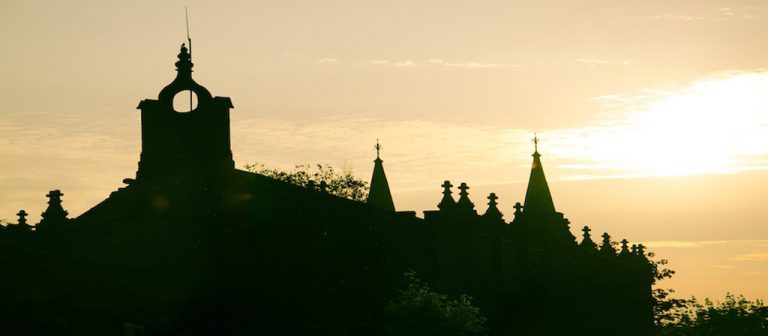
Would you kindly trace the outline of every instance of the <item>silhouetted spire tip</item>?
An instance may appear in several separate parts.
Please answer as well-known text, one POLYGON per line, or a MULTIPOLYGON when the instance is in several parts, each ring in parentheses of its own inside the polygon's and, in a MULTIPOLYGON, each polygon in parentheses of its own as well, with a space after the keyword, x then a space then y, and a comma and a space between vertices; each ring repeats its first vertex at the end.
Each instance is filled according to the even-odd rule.
POLYGON ((535 157, 541 156, 541 155, 538 151, 538 144, 540 140, 537 136, 537 133, 534 133, 534 137, 532 140, 532 141, 534 144, 534 152, 532 155, 535 157))
POLYGON ((182 43, 179 54, 177 56, 178 60, 175 64, 178 72, 192 72, 193 63, 191 61, 191 55, 186 45, 186 43, 182 43))
POLYGON ((379 139, 377 138, 375 147, 374 147, 376 150, 376 159, 379 160, 380 160, 380 151, 382 147, 380 143, 379 144, 379 139))

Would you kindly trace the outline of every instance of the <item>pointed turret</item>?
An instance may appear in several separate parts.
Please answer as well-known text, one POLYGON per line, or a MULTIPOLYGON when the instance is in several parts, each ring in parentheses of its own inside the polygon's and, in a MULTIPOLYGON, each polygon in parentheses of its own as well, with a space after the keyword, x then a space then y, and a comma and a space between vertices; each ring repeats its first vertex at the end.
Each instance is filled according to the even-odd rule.
POLYGON ((45 196, 49 198, 47 209, 42 213, 42 220, 38 225, 42 227, 49 225, 54 225, 61 224, 67 221, 68 212, 64 210, 61 204, 62 202, 61 198, 64 194, 59 190, 52 190, 45 196))
POLYGON ((496 201, 498 198, 495 193, 490 193, 490 194, 487 198, 489 199, 488 208, 483 216, 494 219, 502 220, 503 216, 503 215, 500 211, 497 206, 498 204, 496 201))
POLYGON ((443 193, 443 197, 437 207, 441 210, 447 210, 451 208, 456 205, 456 202, 451 195, 452 193, 451 189, 453 186, 449 180, 445 180, 443 184, 441 185, 444 189, 442 193, 443 193))
POLYGON ((538 138, 534 137, 535 150, 533 154, 533 162, 527 190, 523 209, 524 212, 533 213, 556 213, 555 209, 550 191, 546 179, 538 151, 538 138))
POLYGON ((601 237, 603 238, 601 248, 600 246, 600 251, 605 254, 608 255, 614 255, 614 257, 616 253, 616 249, 613 246, 612 242, 611 241, 611 236, 606 232, 605 231, 601 237))
POLYGON ((374 167, 368 196, 367 203, 379 208, 390 211, 395 211, 395 207, 388 183, 383 166, 383 160, 380 159, 380 152, 381 146, 377 141, 376 148, 377 157, 374 161, 374 167))
POLYGON ((619 255, 621 256, 625 256, 630 255, 629 247, 628 246, 629 242, 625 239, 624 238, 621 242, 621 249, 619 255))
POLYGON ((583 234, 583 238, 581 243, 580 246, 592 250, 596 249, 596 245, 591 238, 591 234, 590 233, 591 229, 587 226, 584 226, 582 230, 583 234))
POLYGON ((469 199, 467 190, 471 188, 465 183, 463 181, 458 188, 460 191, 459 193, 460 197, 458 201, 457 200, 457 205, 459 208, 471 211, 474 211, 474 206, 473 202, 469 199))
POLYGON ((17 214, 18 218, 17 225, 24 227, 28 227, 29 225, 26 218, 28 215, 28 214, 25 210, 21 209, 17 214))

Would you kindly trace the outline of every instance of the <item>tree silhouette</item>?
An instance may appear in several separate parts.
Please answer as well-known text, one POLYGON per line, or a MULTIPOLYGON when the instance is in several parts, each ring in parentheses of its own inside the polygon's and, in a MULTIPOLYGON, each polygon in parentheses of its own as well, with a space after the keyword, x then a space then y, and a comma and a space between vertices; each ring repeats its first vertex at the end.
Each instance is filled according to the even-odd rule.
POLYGON ((318 164, 312 165, 308 164, 296 165, 292 171, 288 171, 272 168, 267 168, 264 164, 258 163, 244 165, 246 170, 300 186, 327 192, 334 195, 356 201, 363 202, 367 199, 368 193, 368 183, 355 176, 351 171, 345 170, 339 172, 329 165, 318 164))
POLYGON ((714 302, 706 298, 702 305, 695 297, 688 300, 677 300, 684 303, 681 306, 674 308, 676 320, 668 323, 662 328, 659 335, 668 336, 706 336, 727 335, 731 336, 768 335, 768 307, 760 300, 751 301, 746 299, 743 295, 736 296, 728 292, 723 302, 714 302))
POLYGON ((424 336, 435 335, 446 336, 483 335, 486 331, 486 319, 480 315, 479 308, 472 305, 472 298, 466 295, 462 295, 457 299, 450 300, 447 295, 436 292, 425 282, 417 278, 415 272, 409 272, 405 274, 409 281, 407 289, 401 291, 397 298, 389 302, 384 310, 385 320, 383 334, 403 336, 412 335, 424 336))

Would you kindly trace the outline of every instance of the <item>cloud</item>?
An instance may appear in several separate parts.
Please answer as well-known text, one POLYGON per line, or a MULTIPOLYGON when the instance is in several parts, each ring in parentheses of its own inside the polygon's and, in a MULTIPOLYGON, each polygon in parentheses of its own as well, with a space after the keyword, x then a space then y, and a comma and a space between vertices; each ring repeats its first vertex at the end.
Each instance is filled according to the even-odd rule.
POLYGON ((585 64, 591 67, 595 67, 601 65, 615 65, 628 66, 632 64, 632 60, 609 60, 593 58, 579 58, 571 61, 573 62, 585 64))
POLYGON ((686 22, 724 22, 740 20, 757 20, 761 19, 758 15, 761 11, 760 7, 748 6, 742 7, 723 7, 710 11, 710 13, 706 15, 689 15, 671 14, 655 15, 650 17, 651 19, 656 20, 681 21, 686 22))
POLYGON ((376 65, 381 65, 399 67, 412 67, 416 66, 415 62, 408 60, 397 61, 393 61, 377 59, 373 59, 371 60, 367 60, 366 63, 376 65))
POLYGON ((741 254, 733 257, 730 259, 737 261, 768 261, 768 252, 757 252, 759 253, 755 253, 741 254))
MULTIPOLYGON (((768 242, 768 240, 713 240, 709 241, 654 241, 642 242, 646 247, 653 248, 693 248, 716 245, 735 244, 757 244, 761 243, 768 242)), ((768 257, 768 253, 764 255, 768 257)))
POLYGON ((316 60, 317 63, 338 63, 341 61, 335 58, 321 58, 316 60))
POLYGON ((492 63, 471 61, 469 62, 451 62, 438 58, 431 58, 426 61, 432 64, 455 68, 469 68, 474 69, 495 68, 521 67, 515 64, 511 65, 510 64, 492 63))

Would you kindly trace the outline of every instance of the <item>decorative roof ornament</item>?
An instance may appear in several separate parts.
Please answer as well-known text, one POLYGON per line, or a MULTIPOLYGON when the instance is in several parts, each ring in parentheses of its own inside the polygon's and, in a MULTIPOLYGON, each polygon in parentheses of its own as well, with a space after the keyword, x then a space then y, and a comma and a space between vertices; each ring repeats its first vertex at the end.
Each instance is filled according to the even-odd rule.
POLYGON ((25 210, 21 209, 17 214, 18 218, 17 224, 21 226, 28 226, 26 216, 27 218, 28 214, 25 210))
POLYGON ((515 212, 514 214, 517 216, 517 215, 521 214, 524 207, 520 202, 516 202, 514 206, 515 212))
POLYGON ((600 251, 606 254, 608 254, 615 255, 616 251, 614 247, 612 246, 611 237, 607 232, 604 232, 601 237, 603 238, 601 248, 600 246, 600 251))
POLYGON ((638 256, 645 257, 645 246, 642 244, 638 244, 637 247, 636 253, 638 256))
POLYGON ((474 209, 474 205, 470 200, 468 197, 468 193, 467 190, 471 188, 466 183, 462 182, 458 188, 460 191, 459 193, 460 197, 456 204, 460 206, 461 207, 467 209, 472 210, 474 209))
POLYGON ((445 180, 441 187, 443 187, 443 197, 437 207, 441 210, 446 210, 457 204, 451 195, 452 193, 451 189, 453 186, 449 180, 445 180))
POLYGON ((61 197, 64 195, 59 189, 51 191, 45 196, 49 198, 47 209, 42 213, 42 219, 40 223, 44 227, 50 224, 60 224, 67 221, 68 212, 64 210, 61 204, 62 202, 61 197))
POLYGON ((500 219, 502 219, 503 215, 500 211, 497 206, 498 204, 496 201, 498 198, 495 193, 490 193, 488 197, 487 198, 489 199, 488 208, 485 213, 484 216, 491 218, 500 219))
POLYGON ((596 248, 596 244, 592 241, 590 232, 591 230, 588 226, 584 226, 582 230, 583 234, 583 238, 581 243, 580 246, 593 249, 596 248))
POLYGON ((624 238, 621 242, 621 248, 620 255, 628 255, 630 252, 628 247, 628 243, 630 243, 625 239, 624 238))

